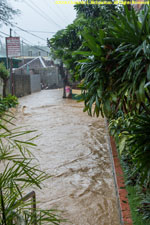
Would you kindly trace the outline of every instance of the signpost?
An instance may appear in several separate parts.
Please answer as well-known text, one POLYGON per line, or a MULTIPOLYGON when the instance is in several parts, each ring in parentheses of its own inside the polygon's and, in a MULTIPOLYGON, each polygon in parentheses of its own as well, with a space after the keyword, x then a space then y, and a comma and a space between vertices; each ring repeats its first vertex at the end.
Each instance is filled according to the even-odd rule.
POLYGON ((10 61, 10 78, 11 92, 13 96, 14 94, 14 83, 12 69, 12 57, 17 57, 21 55, 20 37, 12 37, 11 34, 11 29, 10 31, 10 37, 6 37, 6 46, 7 60, 9 57, 10 61))
POLYGON ((7 52, 8 58, 17 57, 21 55, 20 39, 20 37, 8 37, 6 38, 6 42, 7 52))

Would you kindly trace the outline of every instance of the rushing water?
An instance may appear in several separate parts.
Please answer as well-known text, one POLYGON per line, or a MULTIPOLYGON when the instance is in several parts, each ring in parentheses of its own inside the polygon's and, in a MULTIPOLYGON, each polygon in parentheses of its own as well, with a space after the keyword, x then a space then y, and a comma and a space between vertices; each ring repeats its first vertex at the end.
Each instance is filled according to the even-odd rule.
POLYGON ((83 113, 83 103, 78 103, 74 100, 62 99, 62 90, 47 90, 21 98, 20 99, 20 106, 17 115, 17 122, 18 126, 22 125, 28 127, 28 129, 36 129, 38 134, 41 134, 36 141, 39 150, 34 152, 41 169, 45 171, 52 176, 45 184, 42 190, 37 192, 37 200, 41 202, 39 207, 48 208, 56 208, 64 211, 62 215, 71 222, 65 222, 65 225, 71 224, 76 225, 120 225, 119 221, 118 210, 111 164, 107 141, 107 136, 105 126, 104 119, 100 118, 94 118, 90 117, 85 113, 83 113))

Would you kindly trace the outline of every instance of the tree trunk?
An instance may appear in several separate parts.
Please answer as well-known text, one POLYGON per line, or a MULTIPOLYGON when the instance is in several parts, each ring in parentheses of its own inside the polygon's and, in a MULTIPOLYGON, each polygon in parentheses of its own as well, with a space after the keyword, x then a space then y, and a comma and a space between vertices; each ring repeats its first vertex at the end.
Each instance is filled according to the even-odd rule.
POLYGON ((66 90, 65 89, 66 85, 64 81, 63 82, 63 98, 66 98, 66 90))
POLYGON ((63 62, 61 61, 60 65, 59 69, 60 67, 60 73, 63 80, 63 98, 66 98, 66 89, 65 91, 66 83, 66 77, 63 66, 63 62))
POLYGON ((7 84, 7 80, 3 80, 3 98, 7 97, 6 96, 6 90, 7 84))
POLYGON ((2 211, 2 225, 7 225, 6 220, 5 212, 6 214, 6 212, 4 204, 3 193, 1 187, 0 189, 0 203, 2 211))

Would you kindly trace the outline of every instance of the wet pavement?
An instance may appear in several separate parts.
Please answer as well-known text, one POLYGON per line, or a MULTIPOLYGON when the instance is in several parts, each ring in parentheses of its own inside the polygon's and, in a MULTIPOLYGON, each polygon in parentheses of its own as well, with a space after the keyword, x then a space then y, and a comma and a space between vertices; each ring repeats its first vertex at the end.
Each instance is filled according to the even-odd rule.
POLYGON ((87 113, 83 113, 83 103, 78 103, 74 100, 62 99, 62 90, 45 90, 19 99, 20 104, 17 115, 17 125, 27 126, 27 129, 35 129, 37 130, 36 134, 40 134, 36 141, 39 150, 34 150, 34 154, 38 160, 39 167, 52 176, 44 184, 42 191, 37 191, 37 200, 40 201, 40 207, 45 208, 55 208, 63 210, 63 216, 70 221, 63 224, 67 225, 71 224, 76 225, 120 225, 118 210, 111 164, 107 141, 107 133, 105 127, 105 123, 103 118, 93 118, 87 115, 87 113))

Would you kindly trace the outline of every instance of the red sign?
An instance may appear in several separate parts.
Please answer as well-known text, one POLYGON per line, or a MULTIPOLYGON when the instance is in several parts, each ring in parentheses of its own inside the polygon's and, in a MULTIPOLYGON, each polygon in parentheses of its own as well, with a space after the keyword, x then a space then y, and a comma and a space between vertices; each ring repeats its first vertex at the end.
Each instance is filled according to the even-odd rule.
POLYGON ((21 54, 20 39, 20 37, 8 37, 7 36, 6 41, 7 55, 9 58, 14 57, 20 56, 21 54))

